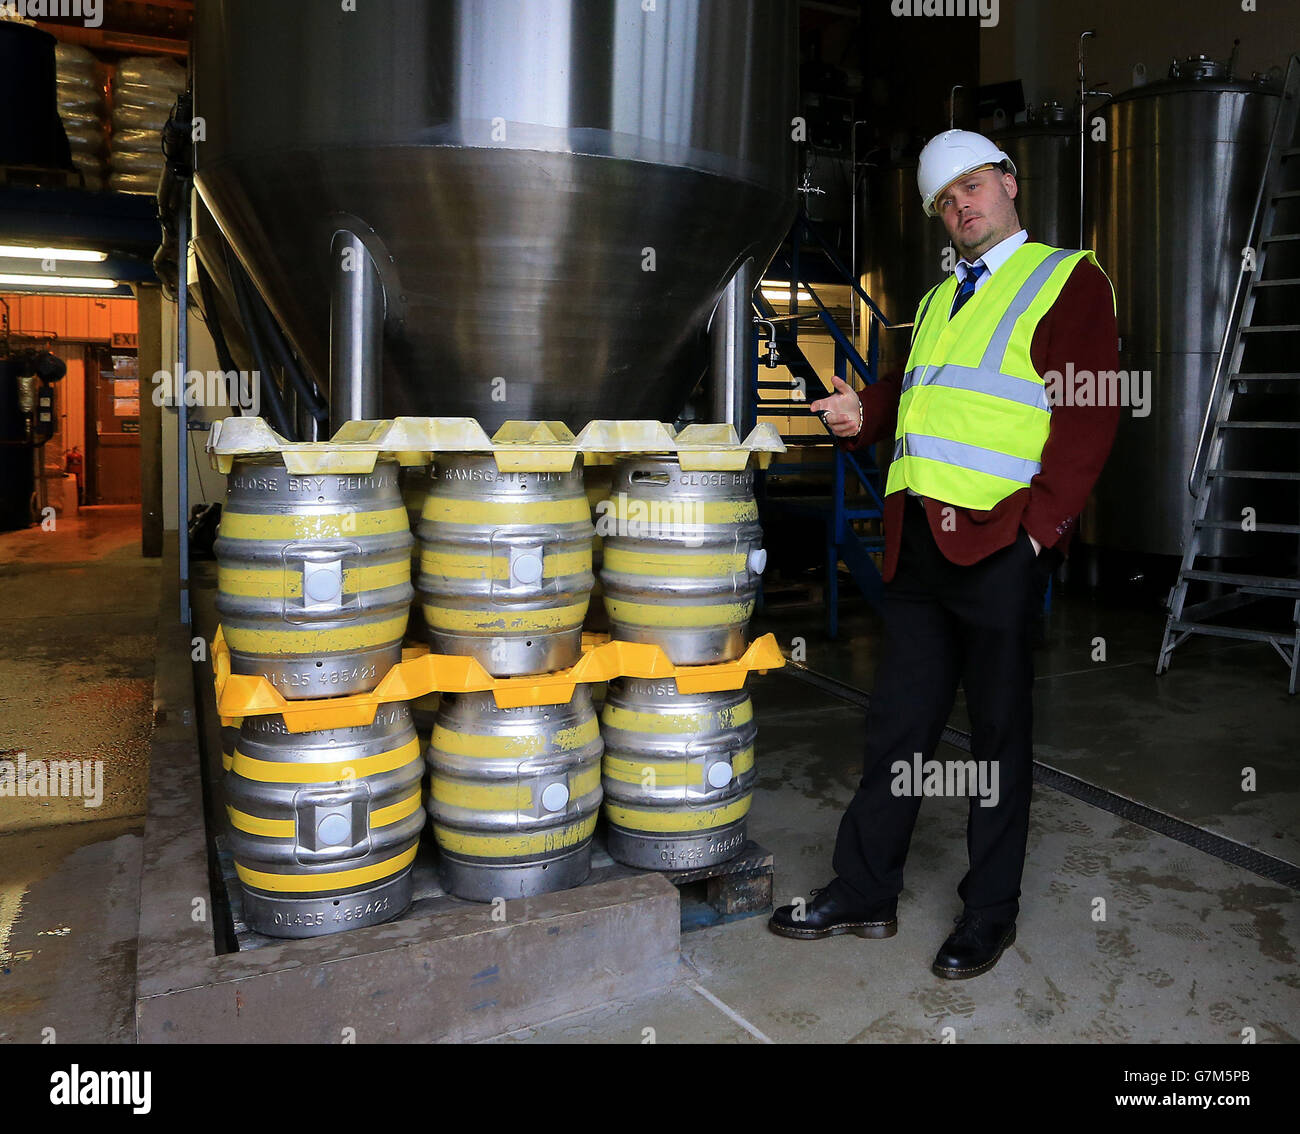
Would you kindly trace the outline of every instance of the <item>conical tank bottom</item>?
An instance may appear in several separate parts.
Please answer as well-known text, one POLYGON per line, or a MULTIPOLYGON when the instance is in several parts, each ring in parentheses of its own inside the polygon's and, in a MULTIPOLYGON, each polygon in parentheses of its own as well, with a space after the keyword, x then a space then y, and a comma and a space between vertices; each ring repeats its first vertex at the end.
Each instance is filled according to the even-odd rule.
POLYGON ((559 419, 577 428, 594 417, 671 419, 677 414, 705 366, 704 331, 717 296, 737 263, 751 255, 765 265, 790 221, 789 201, 756 185, 676 166, 580 154, 446 146, 295 151, 226 159, 203 170, 200 184, 206 200, 314 374, 328 373, 329 236, 342 223, 364 222, 388 296, 383 387, 383 413, 476 416, 488 430, 509 419, 559 419))

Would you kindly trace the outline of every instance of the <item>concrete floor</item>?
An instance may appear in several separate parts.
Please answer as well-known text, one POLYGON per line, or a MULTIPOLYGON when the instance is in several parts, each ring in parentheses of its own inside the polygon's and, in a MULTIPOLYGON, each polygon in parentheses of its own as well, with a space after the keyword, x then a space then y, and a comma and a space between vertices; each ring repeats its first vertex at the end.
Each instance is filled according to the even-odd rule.
MULTIPOLYGON (((1195 636, 1177 649, 1170 670, 1157 678, 1153 666, 1164 629, 1164 611, 1151 606, 1058 592, 1035 663, 1035 758, 1070 774, 1289 862, 1300 862, 1300 697, 1287 694, 1287 669, 1269 646, 1195 636), (1243 768, 1256 770, 1255 790, 1243 791, 1243 768), (1092 660, 1104 648, 1104 660, 1092 660)), ((865 690, 872 689, 879 639, 877 618, 861 603, 850 604, 838 642, 825 639, 817 609, 768 610, 756 621, 755 632, 773 631, 786 650, 797 635, 807 639, 807 666, 865 690)), ((959 693, 951 724, 969 730, 963 694, 959 693)))
POLYGON ((152 717, 158 561, 139 556, 139 508, 134 506, 84 508, 78 517, 60 518, 54 532, 35 528, 0 535, 0 583, 5 597, 0 606, 0 758, 14 760, 21 751, 29 761, 101 760, 103 793, 98 806, 87 806, 88 783, 80 796, 0 797, 0 1041, 40 1042, 51 1027, 58 1042, 128 1041, 134 1036, 134 981, 140 858, 152 717))
MULTIPOLYGON (((954 889, 966 865, 964 800, 927 799, 912 841, 898 937, 878 942, 843 936, 820 942, 795 942, 770 935, 761 917, 686 934, 681 982, 667 991, 503 1037, 503 1041, 642 1042, 651 1027, 657 1042, 940 1042, 950 1027, 957 1042, 1235 1043, 1252 1026, 1259 1042, 1295 1042, 1300 1035, 1300 907, 1293 892, 1049 788, 1036 789, 1017 941, 991 973, 968 982, 935 979, 928 966, 961 906, 954 889), (1105 921, 1093 920, 1098 898, 1105 900, 1105 921)), ((1150 669, 1164 623, 1155 612, 1121 608, 1078 597, 1058 597, 1036 670, 1037 756, 1046 763, 1294 863, 1300 860, 1300 774, 1295 761, 1299 703, 1286 695, 1284 670, 1268 648, 1200 640, 1181 650, 1171 672, 1157 680, 1150 669), (1243 794, 1240 769, 1248 764, 1258 769, 1259 791, 1243 794), (1106 637, 1106 662, 1091 662, 1094 637, 1106 637)), ((860 776, 862 711, 784 675, 768 675, 751 686, 759 722, 759 779, 750 833, 775 853, 777 902, 788 902, 827 881, 837 821, 860 776)), ((878 638, 875 616, 861 610, 845 619, 840 642, 825 639, 819 608, 766 611, 753 629, 774 631, 787 649, 795 636, 806 640, 808 666, 870 690, 878 638)), ((960 699, 951 723, 968 727, 960 699)))
MULTIPOLYGON (((661 992, 502 1037, 502 1041, 593 1042, 659 1042, 936 1042, 946 1035, 973 1042, 1239 1042, 1242 1028, 1253 1027, 1261 1043, 1300 1038, 1300 914, 1293 892, 1053 790, 1039 787, 1035 795, 1019 940, 993 972, 972 982, 946 983, 929 974, 929 962, 960 906, 954 888, 965 866, 964 800, 927 800, 913 842, 897 937, 879 943, 844 937, 811 944, 775 938, 757 916, 684 935, 680 981, 661 992), (1105 900, 1105 920, 1093 920, 1098 898, 1105 900)), ((0 536, 0 569, 9 599, 0 613, 0 745, 37 755, 101 754, 112 771, 103 807, 89 814, 77 801, 0 801, 0 1041, 36 1042, 48 1026, 64 1039, 130 1040, 144 743, 148 736, 157 565, 138 558, 130 519, 104 513, 54 535, 28 532, 0 536)), ((1294 759, 1298 703, 1286 694, 1281 665, 1263 648, 1207 642, 1180 651, 1172 672, 1157 681, 1149 670, 1161 627, 1154 613, 1059 597, 1038 667, 1039 757, 1050 764, 1293 862, 1300 860, 1300 785, 1294 759), (1240 768, 1256 767, 1260 790, 1242 793, 1240 768), (1094 637, 1106 637, 1107 661, 1091 662, 1094 637)), ((835 825, 859 775, 862 711, 783 674, 754 680, 761 773, 750 834, 775 853, 777 899, 783 903, 827 881, 835 825)), ((840 642, 824 639, 820 609, 768 609, 754 630, 807 641, 808 665, 869 690, 877 640, 875 617, 862 609, 846 618, 840 642)))

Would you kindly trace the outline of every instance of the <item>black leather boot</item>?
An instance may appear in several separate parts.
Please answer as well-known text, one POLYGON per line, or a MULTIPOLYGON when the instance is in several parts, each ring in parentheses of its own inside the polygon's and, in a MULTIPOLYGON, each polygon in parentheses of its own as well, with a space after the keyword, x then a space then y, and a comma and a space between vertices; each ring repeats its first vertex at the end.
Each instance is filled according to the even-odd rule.
POLYGON ((892 937, 897 933, 896 902, 891 901, 868 909, 851 905, 835 894, 833 886, 812 890, 808 904, 800 910, 794 905, 783 906, 775 910, 769 921, 769 929, 779 935, 804 940, 815 940, 845 933, 852 933, 862 938, 877 939, 892 937))
POLYGON ((1016 924, 1014 920, 992 920, 978 913, 965 913, 955 919, 956 927, 942 945, 932 965, 932 970, 937 976, 947 979, 968 979, 982 974, 994 967, 1004 950, 1016 940, 1016 924))

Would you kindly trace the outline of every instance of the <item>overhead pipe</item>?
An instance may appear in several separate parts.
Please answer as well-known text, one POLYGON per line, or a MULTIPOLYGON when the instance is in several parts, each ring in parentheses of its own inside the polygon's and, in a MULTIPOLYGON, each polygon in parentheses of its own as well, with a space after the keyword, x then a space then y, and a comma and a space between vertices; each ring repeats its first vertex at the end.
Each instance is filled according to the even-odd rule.
POLYGON ((1085 40, 1096 36, 1096 30, 1086 30, 1079 36, 1078 47, 1079 115, 1079 168, 1078 172, 1079 194, 1079 248, 1086 248, 1085 211, 1084 203, 1085 185, 1085 155, 1087 123, 1087 102, 1090 97, 1111 98, 1111 92, 1100 90, 1088 89, 1086 77, 1085 40))

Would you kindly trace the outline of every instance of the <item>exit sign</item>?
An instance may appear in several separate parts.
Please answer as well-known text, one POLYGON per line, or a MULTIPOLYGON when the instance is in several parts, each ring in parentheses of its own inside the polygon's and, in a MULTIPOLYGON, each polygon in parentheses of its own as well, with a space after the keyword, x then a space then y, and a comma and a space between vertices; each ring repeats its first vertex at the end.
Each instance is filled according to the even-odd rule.
POLYGON ((137 348, 137 333, 116 332, 111 333, 111 346, 115 348, 137 348))

